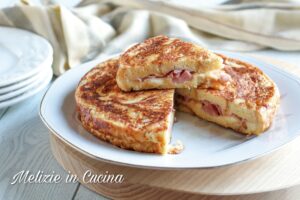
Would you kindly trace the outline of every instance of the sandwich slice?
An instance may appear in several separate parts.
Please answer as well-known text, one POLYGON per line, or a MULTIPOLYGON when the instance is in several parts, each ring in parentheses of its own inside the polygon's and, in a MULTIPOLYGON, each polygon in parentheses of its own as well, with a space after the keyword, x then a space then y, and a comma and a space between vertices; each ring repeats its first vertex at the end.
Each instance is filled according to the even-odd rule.
POLYGON ((212 76, 217 77, 220 70, 223 66, 222 62, 222 58, 211 52, 197 45, 177 39, 164 36, 158 36, 146 40, 130 48, 120 56, 119 67, 116 78, 118 86, 124 91, 154 89, 188 88, 196 88, 201 83, 205 82, 205 78, 212 76))
POLYGON ((192 113, 201 118, 218 124, 244 134, 253 134, 258 135, 267 129, 271 124, 275 114, 279 106, 280 96, 279 91, 275 83, 266 75, 256 67, 247 63, 234 59, 229 58, 222 56, 224 63, 224 67, 223 72, 231 77, 225 81, 219 80, 214 80, 213 82, 219 85, 218 87, 206 88, 208 87, 199 85, 197 89, 176 89, 176 100, 179 110, 192 113), (223 88, 219 87, 223 84, 223 88))
POLYGON ((112 59, 98 65, 88 72, 81 80, 75 92, 75 97, 80 121, 85 129, 97 137, 112 144, 125 149, 129 149, 137 151, 164 154, 168 152, 168 147, 170 140, 174 114, 173 104, 174 96, 174 89, 141 91, 126 93, 119 89, 116 82, 116 75, 118 68, 118 59, 112 59))

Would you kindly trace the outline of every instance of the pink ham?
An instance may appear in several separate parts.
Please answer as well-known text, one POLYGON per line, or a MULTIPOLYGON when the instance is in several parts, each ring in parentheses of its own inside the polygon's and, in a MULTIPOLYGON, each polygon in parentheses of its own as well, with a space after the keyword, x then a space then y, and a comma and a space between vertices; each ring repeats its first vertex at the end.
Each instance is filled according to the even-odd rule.
POLYGON ((170 77, 174 83, 182 83, 186 81, 192 80, 193 76, 191 72, 187 70, 181 69, 176 69, 178 70, 173 70, 169 72, 165 75, 164 76, 160 76, 150 75, 146 77, 139 79, 142 81, 149 79, 160 78, 170 77))
POLYGON ((192 80, 192 75, 190 71, 186 70, 174 70, 170 72, 169 71, 168 76, 171 77, 173 82, 176 83, 182 83, 186 81, 192 80))
POLYGON ((222 115, 222 111, 219 105, 217 105, 205 100, 203 100, 202 102, 201 100, 202 108, 204 111, 205 112, 213 116, 220 116, 222 115))

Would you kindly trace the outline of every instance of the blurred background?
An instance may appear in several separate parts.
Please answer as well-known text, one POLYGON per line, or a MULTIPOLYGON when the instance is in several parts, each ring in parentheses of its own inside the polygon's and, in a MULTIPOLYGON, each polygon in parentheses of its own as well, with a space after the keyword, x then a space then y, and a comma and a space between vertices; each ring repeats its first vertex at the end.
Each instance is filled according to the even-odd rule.
POLYGON ((300 1, 294 0, 264 0, 260 1, 240 0, 220 0, 206 1, 188 0, 184 1, 178 0, 113 0, 109 1, 101 0, 92 0, 76 1, 27 0, 20 1, 10 0, 2 0, 0 4, 1 8, 0 15, 0 25, 22 28, 38 34, 44 37, 51 43, 54 50, 54 60, 53 67, 55 75, 60 75, 68 69, 97 57, 120 52, 129 46, 150 37, 162 34, 191 41, 213 50, 222 50, 244 52, 254 52, 261 55, 271 56, 294 63, 299 63, 300 39, 300 1))

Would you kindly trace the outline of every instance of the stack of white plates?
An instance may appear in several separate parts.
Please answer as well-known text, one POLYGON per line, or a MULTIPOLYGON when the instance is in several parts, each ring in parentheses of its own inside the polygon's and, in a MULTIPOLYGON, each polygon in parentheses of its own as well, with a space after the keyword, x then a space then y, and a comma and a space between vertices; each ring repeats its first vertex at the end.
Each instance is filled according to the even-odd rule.
POLYGON ((51 80, 53 75, 52 69, 51 67, 53 59, 53 51, 51 45, 43 38, 30 32, 14 28, 0 27, 0 108, 7 107, 26 99, 30 97, 45 88, 51 80))

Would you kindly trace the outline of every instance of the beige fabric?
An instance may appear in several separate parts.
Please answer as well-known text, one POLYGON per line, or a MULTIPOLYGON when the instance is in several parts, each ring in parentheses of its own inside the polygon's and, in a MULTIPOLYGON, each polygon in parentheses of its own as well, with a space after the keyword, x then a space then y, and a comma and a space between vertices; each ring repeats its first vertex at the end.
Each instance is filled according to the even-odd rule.
POLYGON ((242 51, 252 51, 268 47, 280 50, 300 50, 300 1, 283 1, 275 0, 253 1, 248 0, 238 1, 230 1, 225 4, 215 4, 211 6, 203 5, 202 1, 186 0, 110 0, 85 0, 75 7, 70 9, 56 5, 31 5, 29 1, 24 1, 18 5, 0 10, 0 25, 11 26, 26 29, 41 35, 50 41, 54 49, 54 62, 53 67, 56 75, 60 75, 68 69, 96 57, 119 52, 123 50, 134 43, 139 42, 149 37, 161 34, 177 37, 197 43, 211 49, 242 51))

